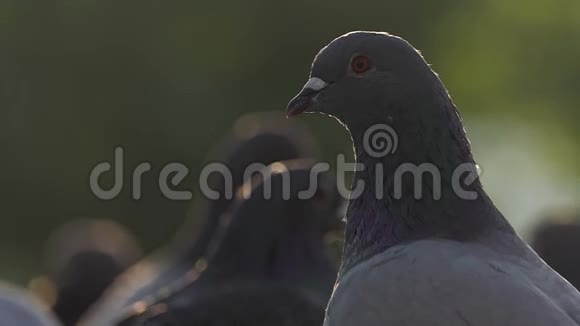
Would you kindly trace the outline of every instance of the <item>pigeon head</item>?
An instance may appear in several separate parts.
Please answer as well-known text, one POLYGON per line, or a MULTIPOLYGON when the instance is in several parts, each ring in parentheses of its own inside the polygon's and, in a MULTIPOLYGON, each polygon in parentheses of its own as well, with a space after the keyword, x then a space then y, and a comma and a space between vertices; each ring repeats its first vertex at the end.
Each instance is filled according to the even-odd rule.
POLYGON ((301 91, 288 105, 287 116, 293 116, 303 112, 319 112, 335 117, 349 127, 358 122, 374 120, 379 115, 383 117, 397 113, 388 111, 399 103, 418 96, 433 95, 434 91, 432 81, 437 78, 418 51, 403 39, 386 33, 370 32, 352 32, 339 37, 321 50, 315 58, 311 70, 310 78, 301 91))
MULTIPOLYGON (((358 161, 365 163, 375 162, 376 156, 368 157, 369 151, 365 138, 373 129, 372 138, 384 136, 385 124, 396 137, 397 149, 395 155, 389 155, 386 171, 395 171, 402 163, 422 164, 426 162, 433 163, 449 176, 456 167, 464 163, 474 163, 469 142, 465 134, 460 116, 442 82, 417 50, 402 38, 385 33, 373 32, 352 32, 339 37, 322 49, 315 58, 311 68, 310 78, 298 95, 291 100, 287 109, 287 116, 294 116, 302 112, 316 112, 334 117, 348 129, 354 142, 355 152, 358 161)), ((381 149, 384 144, 370 145, 374 149, 381 149)))
MULTIPOLYGON (((313 137, 305 127, 298 123, 290 122, 286 119, 281 119, 278 114, 267 112, 259 112, 244 115, 236 120, 230 131, 210 152, 205 163, 219 163, 225 165, 231 173, 232 184, 228 186, 221 174, 213 173, 208 176, 208 187, 219 194, 219 198, 215 200, 208 200, 196 201, 190 215, 198 215, 192 218, 207 216, 210 220, 224 213, 233 202, 233 198, 227 194, 230 189, 234 191, 246 181, 245 173, 249 167, 257 164, 264 167, 274 162, 295 159, 303 157, 316 157, 318 152, 316 142, 313 137)), ((185 238, 191 241, 191 228, 187 228, 185 238)))
POLYGON ((337 38, 321 50, 315 58, 311 68, 310 78, 298 95, 293 98, 288 105, 287 116, 294 116, 303 112, 316 112, 334 117, 348 129, 353 140, 358 161, 373 160, 378 156, 369 157, 369 150, 362 145, 367 145, 366 135, 376 127, 387 125, 397 138, 397 153, 388 157, 393 169, 405 162, 417 164, 429 162, 450 173, 455 168, 464 163, 474 163, 469 142, 467 138, 458 112, 442 82, 417 50, 402 38, 385 33, 375 32, 351 32, 337 38))
POLYGON ((67 223, 53 232, 48 239, 46 246, 46 267, 58 293, 52 309, 64 325, 74 325, 85 311, 98 300, 104 292, 124 270, 137 261, 141 253, 140 247, 132 234, 121 225, 111 220, 101 219, 83 218, 67 223))

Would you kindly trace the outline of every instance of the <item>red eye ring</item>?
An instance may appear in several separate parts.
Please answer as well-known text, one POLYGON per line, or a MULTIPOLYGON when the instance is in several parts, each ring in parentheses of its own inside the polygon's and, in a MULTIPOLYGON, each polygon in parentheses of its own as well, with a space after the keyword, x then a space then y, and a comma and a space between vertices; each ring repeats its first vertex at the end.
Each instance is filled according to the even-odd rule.
POLYGON ((362 74, 366 72, 371 68, 371 64, 369 58, 363 55, 356 55, 351 61, 351 69, 354 73, 358 74, 362 74))

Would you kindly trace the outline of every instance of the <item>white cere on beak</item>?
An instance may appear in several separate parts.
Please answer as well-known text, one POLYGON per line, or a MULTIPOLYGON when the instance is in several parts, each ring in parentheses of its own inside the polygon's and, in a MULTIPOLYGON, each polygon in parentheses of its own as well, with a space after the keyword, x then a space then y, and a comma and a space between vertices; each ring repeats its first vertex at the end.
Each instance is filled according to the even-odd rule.
POLYGON ((302 90, 309 89, 316 91, 320 91, 321 90, 329 84, 327 83, 321 79, 316 77, 311 77, 304 86, 302 90))

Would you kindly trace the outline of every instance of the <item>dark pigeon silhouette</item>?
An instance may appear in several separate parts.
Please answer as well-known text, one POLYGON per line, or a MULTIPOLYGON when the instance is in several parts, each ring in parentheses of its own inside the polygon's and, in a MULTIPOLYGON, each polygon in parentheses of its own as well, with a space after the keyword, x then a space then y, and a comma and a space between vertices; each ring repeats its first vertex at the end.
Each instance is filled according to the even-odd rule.
MULTIPOLYGON (((299 124, 294 123, 290 124, 272 113, 254 113, 243 116, 236 121, 230 133, 210 154, 207 162, 216 162, 223 163, 231 171, 234 191, 246 181, 244 175, 247 168, 255 164, 266 166, 274 162, 302 158, 315 158, 319 155, 315 140, 307 129, 299 124)), ((223 178, 220 174, 211 174, 208 181, 209 187, 221 195, 217 200, 209 200, 202 196, 192 207, 187 224, 179 230, 174 242, 173 251, 181 253, 179 258, 184 268, 189 269, 194 261, 203 256, 218 226, 219 218, 230 206, 234 199, 224 196, 226 190, 223 178), (196 232, 201 232, 196 242, 192 242, 192 235, 196 232)))
POLYGON ((352 32, 337 38, 319 52, 312 65, 310 78, 302 90, 288 105, 287 116, 293 116, 303 112, 317 112, 332 116, 347 128, 353 140, 357 162, 362 165, 355 174, 353 186, 365 185, 362 190, 353 192, 347 212, 343 260, 336 286, 328 307, 325 326, 354 325, 580 325, 580 295, 576 289, 544 263, 515 232, 484 191, 478 178, 470 146, 457 110, 442 82, 416 49, 403 39, 386 33, 370 32, 352 32), (416 173, 423 173, 420 180, 416 173))
MULTIPOLYGON (((231 205, 233 198, 226 198, 226 185, 222 176, 218 174, 211 174, 208 181, 210 188, 220 194, 219 199, 209 200, 200 194, 193 204, 185 224, 179 231, 172 243, 137 264, 121 276, 103 298, 83 319, 83 323, 94 325, 106 325, 116 318, 122 309, 165 289, 167 285, 184 277, 198 261, 203 260, 210 242, 219 226, 219 218, 231 205)), ((318 152, 315 143, 309 132, 299 124, 286 122, 278 116, 274 116, 270 113, 257 113, 244 116, 237 120, 231 131, 209 155, 207 163, 223 163, 232 173, 232 189, 236 189, 244 182, 244 173, 247 167, 253 164, 261 164, 265 166, 276 161, 315 156, 318 152)))
POLYGON ((49 238, 46 245, 46 262, 49 275, 56 289, 56 301, 53 306, 53 310, 64 325, 74 325, 85 311, 100 297, 108 286, 112 284, 116 277, 137 261, 142 253, 135 239, 125 228, 113 221, 101 219, 79 219, 68 223, 54 231, 49 238))
POLYGON ((544 220, 534 229, 531 241, 531 245, 545 262, 565 278, 574 286, 580 290, 580 255, 578 254, 580 250, 580 214, 567 214, 562 212, 556 213, 548 214, 544 220))
POLYGON ((0 284, 0 325, 13 326, 21 325, 26 326, 55 326, 59 325, 55 316, 51 314, 48 307, 45 307, 32 296, 25 291, 10 285, 4 284, 0 284))
POLYGON ((325 250, 324 234, 336 228, 338 192, 334 180, 327 172, 317 176, 318 188, 301 198, 301 192, 310 190, 313 161, 299 160, 272 164, 267 170, 264 178, 254 178, 246 183, 238 193, 238 201, 232 211, 222 215, 220 235, 211 245, 211 252, 207 262, 190 273, 190 280, 169 294, 162 294, 151 302, 143 303, 147 308, 135 304, 135 314, 119 325, 126 325, 289 325, 320 325, 324 317, 324 310, 336 276, 336 266, 325 250), (264 191, 271 186, 271 198, 264 197, 264 191), (286 198, 283 190, 287 184, 288 190, 286 198))

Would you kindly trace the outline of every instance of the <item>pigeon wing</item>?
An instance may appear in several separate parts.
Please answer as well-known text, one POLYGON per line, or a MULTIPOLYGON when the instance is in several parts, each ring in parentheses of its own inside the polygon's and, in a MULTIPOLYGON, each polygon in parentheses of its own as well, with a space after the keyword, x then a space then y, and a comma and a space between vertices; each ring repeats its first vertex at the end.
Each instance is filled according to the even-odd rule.
POLYGON ((381 325, 445 326, 462 325, 478 326, 497 325, 580 325, 580 296, 569 284, 540 260, 505 255, 480 245, 471 245, 445 240, 424 240, 407 245, 394 247, 361 263, 339 278, 327 310, 325 326, 362 325, 368 326, 381 325))

